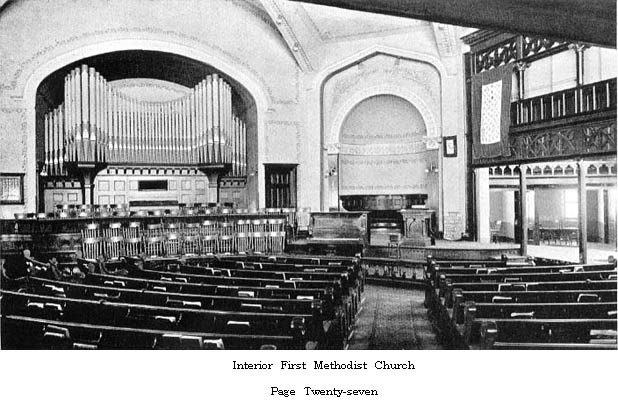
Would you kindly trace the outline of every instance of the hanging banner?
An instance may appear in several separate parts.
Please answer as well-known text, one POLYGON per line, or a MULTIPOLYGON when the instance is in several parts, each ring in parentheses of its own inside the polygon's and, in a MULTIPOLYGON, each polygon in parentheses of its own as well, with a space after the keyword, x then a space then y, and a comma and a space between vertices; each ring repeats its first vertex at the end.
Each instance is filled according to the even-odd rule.
POLYGON ((473 158, 478 159, 510 156, 509 141, 508 137, 510 125, 510 103, 512 80, 513 65, 509 64, 478 74, 472 78, 472 126, 473 148, 473 158))

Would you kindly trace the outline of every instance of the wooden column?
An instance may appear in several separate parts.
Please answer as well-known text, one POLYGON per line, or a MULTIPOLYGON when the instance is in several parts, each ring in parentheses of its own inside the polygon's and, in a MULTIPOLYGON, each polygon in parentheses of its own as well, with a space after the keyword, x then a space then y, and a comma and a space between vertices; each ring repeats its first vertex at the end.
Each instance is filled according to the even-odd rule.
POLYGON ((476 218, 476 241, 483 243, 490 243, 490 217, 489 212, 490 212, 489 189, 489 173, 488 168, 480 168, 475 170, 476 218))
POLYGON ((597 231, 596 235, 598 242, 603 243, 605 242, 605 208, 604 193, 604 189, 599 189, 596 191, 597 199, 597 213, 596 217, 597 227, 597 231))
POLYGON ((576 54, 576 78, 577 86, 582 86, 584 83, 584 51, 587 47, 581 44, 574 44, 573 48, 576 54))
POLYGON ((586 186, 586 179, 588 164, 583 161, 578 161, 578 205, 579 209, 578 213, 579 229, 578 235, 579 255, 579 259, 580 263, 585 264, 587 261, 587 209, 586 186))
POLYGON ((520 214, 519 228, 521 241, 520 242, 520 256, 527 256, 528 240, 528 225, 527 202, 527 178, 526 173, 527 165, 520 165, 519 169, 519 180, 520 202, 519 210, 520 214))
MULTIPOLYGON (((525 72, 526 68, 530 65, 524 62, 519 62, 515 64, 515 69, 517 72, 518 94, 518 100, 520 101, 525 98, 525 72)), ((522 123, 526 122, 526 112, 523 107, 524 106, 519 102, 517 122, 522 123)))
POLYGON ((219 185, 218 180, 219 182, 220 173, 216 172, 207 173, 208 182, 207 193, 208 193, 207 198, 207 202, 212 203, 219 203, 219 185))

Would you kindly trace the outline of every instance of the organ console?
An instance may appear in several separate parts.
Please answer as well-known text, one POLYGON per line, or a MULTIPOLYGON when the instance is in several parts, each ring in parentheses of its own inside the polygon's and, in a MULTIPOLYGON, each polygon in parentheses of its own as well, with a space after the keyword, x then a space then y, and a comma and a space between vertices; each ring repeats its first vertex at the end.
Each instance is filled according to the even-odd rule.
POLYGON ((72 70, 64 79, 64 103, 45 114, 44 123, 45 132, 44 163, 45 172, 53 176, 67 176, 72 167, 126 164, 194 165, 199 167, 213 165, 229 167, 229 174, 235 176, 245 176, 247 167, 246 158, 246 125, 232 111, 232 87, 217 74, 209 75, 192 89, 185 97, 167 102, 149 102, 139 101, 122 94, 93 68, 83 65, 72 70))

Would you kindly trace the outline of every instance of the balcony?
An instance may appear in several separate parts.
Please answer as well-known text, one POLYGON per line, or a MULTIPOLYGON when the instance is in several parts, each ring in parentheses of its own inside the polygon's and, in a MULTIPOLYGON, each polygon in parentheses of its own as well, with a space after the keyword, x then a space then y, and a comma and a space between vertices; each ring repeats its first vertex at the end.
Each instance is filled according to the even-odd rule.
POLYGON ((524 125, 546 123, 553 120, 564 119, 579 117, 584 118, 585 115, 600 112, 616 110, 616 78, 611 79, 544 95, 517 101, 511 103, 511 127, 518 127, 524 125))

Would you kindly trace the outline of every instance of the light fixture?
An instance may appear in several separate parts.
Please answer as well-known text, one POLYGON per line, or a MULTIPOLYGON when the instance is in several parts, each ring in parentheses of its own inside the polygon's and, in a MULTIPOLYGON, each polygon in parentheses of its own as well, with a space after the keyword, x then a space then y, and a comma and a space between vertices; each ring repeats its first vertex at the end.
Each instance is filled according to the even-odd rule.
POLYGON ((436 163, 434 162, 430 162, 428 166, 426 167, 425 172, 428 173, 438 173, 438 168, 436 163))

